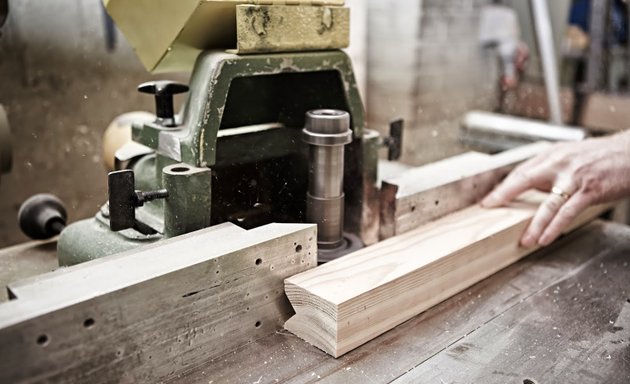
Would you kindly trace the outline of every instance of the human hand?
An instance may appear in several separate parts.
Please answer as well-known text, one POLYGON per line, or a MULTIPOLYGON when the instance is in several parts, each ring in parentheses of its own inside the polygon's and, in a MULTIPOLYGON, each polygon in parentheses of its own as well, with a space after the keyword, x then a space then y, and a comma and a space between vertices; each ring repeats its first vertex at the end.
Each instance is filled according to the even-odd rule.
POLYGON ((541 204, 521 239, 521 245, 527 247, 537 245, 546 246, 555 240, 577 215, 591 205, 608 202, 630 195, 630 131, 605 138, 589 139, 579 142, 557 144, 545 152, 523 163, 514 169, 503 182, 481 201, 483 207, 497 207, 508 203, 526 190, 536 189, 552 193, 541 204))

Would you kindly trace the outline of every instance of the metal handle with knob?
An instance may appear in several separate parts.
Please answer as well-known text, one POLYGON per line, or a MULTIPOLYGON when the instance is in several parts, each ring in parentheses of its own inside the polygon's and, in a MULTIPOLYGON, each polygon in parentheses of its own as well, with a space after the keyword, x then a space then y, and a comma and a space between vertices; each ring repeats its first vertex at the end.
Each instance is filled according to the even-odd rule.
POLYGON ((135 227, 135 208, 142 206, 145 202, 168 197, 168 191, 164 189, 153 191, 139 191, 135 190, 135 176, 133 170, 122 170, 108 173, 109 212, 110 228, 113 232, 135 227))
POLYGON ((166 127, 172 127, 176 126, 174 116, 173 95, 187 92, 189 89, 188 85, 166 80, 161 80, 142 83, 138 87, 138 92, 154 95, 156 108, 157 123, 166 127))
POLYGON ((67 220, 67 212, 61 200, 52 194, 37 194, 27 199, 20 207, 18 214, 18 222, 23 233, 32 239, 39 240, 43 240, 51 238, 59 234, 65 228, 67 220))

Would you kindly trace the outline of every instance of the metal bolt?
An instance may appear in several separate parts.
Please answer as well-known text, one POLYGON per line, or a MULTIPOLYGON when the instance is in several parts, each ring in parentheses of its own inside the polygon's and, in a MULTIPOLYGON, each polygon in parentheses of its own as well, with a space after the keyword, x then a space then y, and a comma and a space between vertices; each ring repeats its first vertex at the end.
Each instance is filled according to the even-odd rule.
POLYGON ((167 189, 159 189, 161 190, 149 191, 135 191, 135 197, 134 206, 138 207, 142 206, 145 202, 154 201, 152 200, 167 198, 169 195, 167 189))

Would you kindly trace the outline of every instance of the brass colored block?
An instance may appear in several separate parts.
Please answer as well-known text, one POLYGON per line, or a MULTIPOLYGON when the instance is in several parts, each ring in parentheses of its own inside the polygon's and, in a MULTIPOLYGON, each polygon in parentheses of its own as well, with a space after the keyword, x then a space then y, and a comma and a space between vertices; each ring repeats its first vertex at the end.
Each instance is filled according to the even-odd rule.
MULTIPOLYGON (((233 49, 237 47, 236 5, 242 4, 292 6, 319 8, 325 6, 342 6, 345 0, 138 0, 103 0, 108 12, 133 47, 142 63, 149 71, 156 72, 179 71, 191 70, 195 60, 201 50, 216 49, 233 49)), ((291 35, 300 35, 300 29, 290 32, 291 35)), ((338 28, 331 25, 334 30, 338 28)))
POLYGON ((238 5, 236 14, 237 44, 237 53, 253 53, 320 50, 346 48, 349 44, 349 8, 333 6, 320 6, 238 5))

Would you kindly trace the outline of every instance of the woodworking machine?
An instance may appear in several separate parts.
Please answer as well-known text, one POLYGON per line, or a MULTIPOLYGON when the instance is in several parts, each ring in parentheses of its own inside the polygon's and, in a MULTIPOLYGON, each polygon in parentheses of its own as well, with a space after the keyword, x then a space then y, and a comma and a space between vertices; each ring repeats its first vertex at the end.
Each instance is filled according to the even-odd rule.
MULTIPOLYGON (((0 299, 0 382, 125 383, 166 382, 310 382, 321 379, 338 382, 365 382, 422 377, 423 362, 444 353, 457 361, 433 371, 467 374, 469 369, 449 369, 465 361, 467 350, 473 368, 503 373, 492 364, 502 355, 520 370, 542 352, 537 362, 555 362, 551 350, 531 342, 531 324, 544 324, 538 340, 562 341, 561 353, 594 344, 597 357, 625 347, 618 334, 586 343, 537 312, 542 306, 522 307, 539 289, 558 290, 538 297, 543 304, 559 292, 559 277, 573 278, 589 268, 597 274, 612 272, 604 278, 583 277, 583 287, 616 279, 615 290, 606 289, 608 297, 625 296, 622 281, 627 281, 627 268, 613 267, 627 251, 628 230, 591 226, 584 240, 555 255, 540 271, 533 262, 517 264, 500 276, 489 278, 428 314, 414 318, 362 346, 348 359, 328 360, 307 343, 281 331, 308 292, 296 289, 290 304, 285 293, 287 279, 355 249, 387 239, 391 241, 322 266, 331 269, 359 256, 361 266, 375 248, 402 249, 395 237, 474 204, 519 163, 548 149, 549 143, 534 143, 493 155, 473 151, 417 168, 377 160, 379 148, 388 147, 390 161, 400 157, 403 121, 392 121, 388 138, 366 128, 364 111, 349 58, 341 49, 348 45, 349 13, 342 0, 252 0, 104 0, 107 9, 149 71, 191 70, 189 84, 163 80, 142 83, 137 90, 155 98, 155 115, 132 114, 131 139, 114 152, 108 177, 109 199, 93 217, 66 226, 67 214, 63 204, 52 195, 36 195, 24 203, 18 215, 22 230, 36 240, 58 235, 56 258, 50 242, 34 242, 0 251, 0 283, 8 293, 0 299), (510 311, 529 339, 496 344, 506 337, 486 337, 482 329, 513 331, 502 316, 510 311), (174 96, 186 95, 182 107, 176 112, 174 96), (516 278, 529 265, 533 272, 516 278), (567 345, 565 340, 577 340, 578 347, 567 345), (538 348, 538 352, 522 352, 522 348, 538 348), (611 254, 603 244, 616 245, 611 254), (522 313, 535 320, 527 324, 522 313), (478 335, 479 343, 467 342, 478 335)), ((549 130, 540 125, 476 112, 464 118, 463 139, 483 144, 497 141, 510 147, 539 139, 560 140, 582 140, 585 132, 562 126, 549 130)), ((611 309, 592 315, 598 331, 612 325, 618 302, 576 293, 574 281, 567 281, 564 315, 607 302, 611 309)), ((409 280, 395 264, 383 269, 383 276, 407 282, 396 286, 410 296, 434 296, 433 273, 409 280), (409 288, 420 282, 432 288, 418 295, 409 288)), ((375 306, 361 293, 350 314, 374 323, 375 306)), ((368 274, 356 274, 389 302, 392 296, 381 287, 380 268, 368 274)), ((321 300, 324 316, 330 317, 342 306, 332 301, 321 300)), ((457 292, 472 283, 456 271, 451 274, 457 292)), ((322 290, 334 292, 342 286, 326 276, 322 290)), ((396 306, 406 317, 415 297, 396 306)), ((470 268, 478 268, 489 259, 476 258, 470 268)), ((0 145, 0 170, 7 152, 0 145)), ((451 259, 434 262, 447 269, 451 259)), ((348 320, 345 330, 359 329, 348 320)), ((365 341, 377 334, 365 331, 365 341)), ((543 364, 538 371, 554 372, 543 364)))
MULTIPOLYGON (((340 50, 348 41, 347 8, 337 6, 231 5, 236 12, 238 31, 237 50, 200 49, 188 85, 167 81, 153 81, 139 85, 138 90, 155 98, 155 117, 153 121, 132 123, 133 141, 120 148, 115 155, 115 171, 108 175, 109 200, 92 218, 69 225, 61 233, 58 243, 59 265, 66 266, 109 255, 225 222, 248 229, 272 222, 318 223, 320 258, 324 261, 378 240, 378 197, 375 192, 378 152, 384 141, 375 131, 366 129, 364 110, 348 55, 340 50), (301 13, 294 27, 303 29, 307 38, 310 30, 317 30, 323 41, 314 47, 311 40, 284 45, 285 37, 272 44, 275 26, 285 28, 296 9, 301 13), (264 31, 253 35, 261 41, 247 51, 242 24, 255 29, 260 18, 267 20, 264 31), (173 99, 179 93, 187 96, 179 113, 175 113, 173 99), (289 15, 284 19, 274 19, 275 14, 289 15)), ((27 202, 21 213, 21 225, 35 239, 57 234, 61 228, 49 223, 65 221, 65 214, 52 197, 27 202)), ((146 17, 130 20, 129 15, 138 13, 139 5, 110 0, 106 6, 141 56, 151 42, 137 37, 154 28, 152 14, 163 18, 168 9, 158 10, 152 7, 146 17)), ((197 3, 188 20, 177 26, 181 30, 196 28, 203 33, 217 33, 216 29, 203 30, 198 19, 203 12, 227 12, 212 8, 213 1, 197 3)), ((385 140, 396 158, 400 153, 401 123, 395 123, 393 137, 385 140)), ((175 60, 169 46, 170 61, 175 60)))

